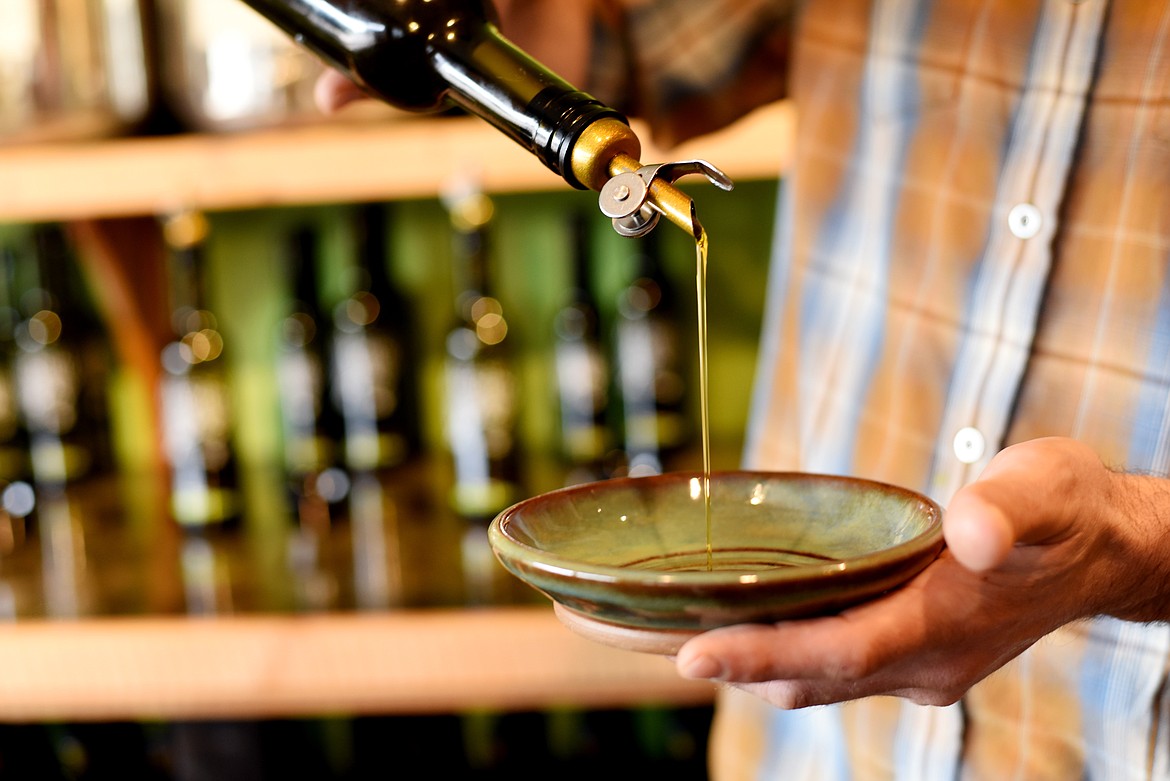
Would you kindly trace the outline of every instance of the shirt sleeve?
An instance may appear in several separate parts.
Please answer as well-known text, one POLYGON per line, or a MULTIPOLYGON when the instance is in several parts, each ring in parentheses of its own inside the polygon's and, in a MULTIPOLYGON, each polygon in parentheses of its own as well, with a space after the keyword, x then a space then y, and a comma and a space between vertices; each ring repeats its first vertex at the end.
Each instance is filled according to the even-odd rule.
POLYGON ((796 0, 599 0, 593 39, 588 90, 598 98, 648 122, 657 144, 667 147, 727 125, 753 109, 785 97, 792 22, 796 0))

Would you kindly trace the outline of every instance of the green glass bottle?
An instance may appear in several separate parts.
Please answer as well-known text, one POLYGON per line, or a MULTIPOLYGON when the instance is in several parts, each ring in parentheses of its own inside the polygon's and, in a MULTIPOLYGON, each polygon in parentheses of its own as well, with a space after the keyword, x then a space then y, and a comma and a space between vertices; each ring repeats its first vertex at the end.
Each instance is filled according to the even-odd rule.
POLYGON ((333 394, 343 425, 343 464, 351 482, 347 504, 352 553, 353 603, 360 609, 386 609, 402 600, 401 574, 398 568, 398 507, 402 494, 410 494, 422 452, 414 308, 412 301, 392 278, 392 212, 387 204, 372 202, 357 205, 351 215, 354 232, 354 280, 350 294, 334 307, 333 394))
POLYGON ((26 267, 19 300, 21 318, 14 331, 15 352, 13 365, 16 397, 28 438, 32 477, 38 485, 63 487, 111 466, 107 399, 109 356, 104 334, 79 300, 76 277, 76 262, 61 226, 46 224, 34 226, 32 233, 32 262, 26 267))
POLYGON ((500 300, 492 294, 490 276, 492 202, 477 191, 452 202, 450 211, 454 242, 455 326, 447 333, 445 364, 445 416, 446 438, 453 465, 452 505, 460 517, 485 527, 497 513, 521 497, 522 487, 519 429, 519 380, 516 375, 508 320, 500 300))
POLYGON ((194 528, 236 523, 241 512, 237 460, 233 439, 234 423, 223 335, 206 293, 204 251, 209 225, 205 215, 189 211, 166 220, 164 233, 169 249, 170 310, 174 339, 162 349, 161 406, 164 448, 170 470, 171 507, 175 520, 182 526, 194 528))
POLYGON ((186 211, 166 219, 163 232, 169 250, 168 269, 173 340, 165 346, 161 354, 160 409, 164 453, 169 471, 169 502, 172 517, 182 531, 180 563, 187 612, 200 616, 234 612, 233 554, 242 512, 237 456, 233 439, 234 419, 225 354, 226 345, 215 314, 210 310, 205 285, 205 248, 210 224, 204 214, 186 211))
POLYGON ((332 395, 341 419, 344 465, 352 472, 386 472, 407 462, 419 453, 420 433, 415 371, 413 307, 410 300, 397 288, 389 273, 389 217, 386 204, 371 203, 358 206, 354 218, 356 230, 356 280, 349 295, 334 307, 332 357, 332 395))
POLYGON ((608 353, 603 340, 599 308, 593 292, 589 271, 591 250, 589 222, 583 214, 575 214, 572 220, 570 256, 572 279, 566 302, 557 313, 554 324, 554 358, 559 418, 560 452, 565 468, 564 483, 573 484, 601 479, 607 475, 606 463, 613 444, 608 419, 611 373, 608 353))
POLYGON ((285 236, 284 269, 292 294, 278 328, 275 370, 280 402, 283 463, 283 473, 293 528, 289 530, 287 560, 292 575, 296 602, 304 610, 324 610, 335 606, 338 588, 330 563, 333 544, 333 527, 344 499, 349 493, 351 480, 340 464, 341 422, 331 398, 330 365, 331 325, 321 310, 318 277, 319 240, 315 227, 298 224, 285 236))

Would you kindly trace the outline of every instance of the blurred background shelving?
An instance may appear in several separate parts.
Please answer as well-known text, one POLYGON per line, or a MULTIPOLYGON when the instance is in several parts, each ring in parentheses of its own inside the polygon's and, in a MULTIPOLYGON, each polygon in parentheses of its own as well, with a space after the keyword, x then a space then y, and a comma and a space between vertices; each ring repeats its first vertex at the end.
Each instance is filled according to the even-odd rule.
MULTIPOLYGON (((537 460, 553 461, 555 401, 549 394, 549 332, 537 324, 550 322, 559 303, 557 292, 568 289, 568 236, 562 223, 565 211, 592 211, 594 194, 564 191, 563 183, 480 122, 463 118, 397 121, 381 126, 302 128, 238 135, 109 140, 0 150, 0 169, 36 187, 13 186, 0 201, 0 219, 10 222, 61 220, 71 223, 95 298, 122 350, 115 372, 114 415, 125 480, 141 481, 155 456, 150 431, 149 369, 136 369, 132 361, 154 362, 160 311, 156 214, 175 204, 211 209, 216 226, 208 259, 213 294, 235 348, 233 373, 243 427, 236 433, 245 460, 271 485, 271 456, 278 448, 275 378, 271 374, 272 326, 289 285, 280 267, 280 235, 289 223, 315 222, 327 236, 326 263, 340 269, 348 239, 342 218, 352 201, 376 197, 396 200, 393 250, 399 282, 427 304, 418 325, 425 358, 419 369, 425 397, 439 397, 437 356, 448 314, 445 304, 450 287, 446 219, 438 195, 465 167, 452 161, 463 155, 492 163, 481 182, 495 185, 501 296, 510 297, 527 341, 520 358, 529 394, 546 402, 529 408, 526 437, 537 460), (459 151, 434 155, 444 163, 398 181, 398 160, 418 160, 418 138, 459 151), (362 165, 362 180, 351 186, 350 168, 330 162, 338 149, 362 165), (231 160, 252 160, 245 169, 221 178, 217 160, 231 170, 231 160)), ((761 134, 781 139, 790 131, 785 107, 778 105, 707 145, 700 139, 691 146, 726 169, 738 184, 733 197, 698 187, 699 211, 713 236, 711 270, 712 410, 718 466, 735 466, 760 309, 759 282, 769 236, 775 172, 786 145, 769 142, 774 154, 766 162, 743 156, 761 134)), ((710 693, 678 680, 668 665, 587 646, 573 649, 579 662, 606 661, 600 666, 628 686, 625 697, 689 701, 710 693)), ((604 302, 612 300, 630 263, 627 241, 612 234, 603 218, 595 225, 599 261, 595 272, 604 302)), ((545 609, 538 607, 512 616, 527 632, 529 655, 577 644, 545 609)), ((37 664, 20 674, 23 685, 2 698, 0 713, 33 713, 42 693, 35 684, 41 669, 46 687, 56 688, 54 668, 37 664)), ((133 637, 134 653, 148 668, 153 654, 170 655, 167 643, 144 643, 142 635, 90 620, 76 630, 89 641, 112 642, 133 637)), ((691 297, 686 237, 671 237, 671 272, 685 296, 691 297)), ((496 635, 476 614, 461 663, 481 668, 481 647, 496 635)), ((91 543, 94 566, 150 571, 142 548, 138 566, 119 549, 101 562, 102 546, 91 543)), ((413 614, 400 619, 415 632, 460 631, 465 615, 454 610, 441 621, 417 623, 413 614)), ((358 621, 389 650, 400 618, 392 613, 380 621, 358 621)), ((130 596, 114 600, 114 612, 140 597, 133 611, 150 607, 144 583, 123 571, 130 596)), ((566 665, 562 673, 566 693, 597 689, 607 675, 590 681, 566 665)), ((147 621, 138 631, 165 637, 174 636, 171 622, 147 621)), ((127 709, 117 698, 134 687, 103 686, 112 712, 127 709)), ((269 696, 292 703, 315 697, 272 685, 269 696)), ((433 407, 425 424, 431 444, 439 442, 442 423, 433 407)), ((335 631, 327 619, 314 618, 307 633, 335 631)), ((74 686, 81 711, 94 706, 84 687, 74 686)), ((282 529, 281 511, 255 512, 282 529)), ((322 680, 339 708, 345 709, 344 695, 322 680)), ((562 696, 557 685, 536 687, 553 700, 562 696)), ((149 508, 148 490, 133 487, 130 492, 149 508)), ((441 481, 441 466, 432 465, 424 479, 441 481)), ((67 701, 56 697, 57 715, 68 715, 67 701)), ((147 711, 143 691, 133 691, 133 700, 147 711)), ((434 690, 438 701, 451 696, 440 683, 434 690)), ((254 693, 253 707, 264 709, 264 693, 254 693)), ((279 550, 273 550, 269 567, 281 567, 279 550)), ((119 534, 94 529, 95 540, 119 534)), ((148 516, 136 530, 150 536, 148 516)), ((114 528, 126 535, 122 517, 114 519, 114 528)), ((247 679, 225 671, 220 680, 247 679)), ((125 545, 147 544, 134 536, 125 545)), ((311 678, 294 685, 313 688, 311 678)), ((271 494, 252 501, 275 502, 271 494)))

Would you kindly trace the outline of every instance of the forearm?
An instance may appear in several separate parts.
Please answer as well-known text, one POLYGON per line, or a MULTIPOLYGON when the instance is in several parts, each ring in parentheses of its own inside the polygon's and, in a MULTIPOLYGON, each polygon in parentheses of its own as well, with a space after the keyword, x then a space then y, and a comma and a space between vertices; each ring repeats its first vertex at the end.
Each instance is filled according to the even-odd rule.
POLYGON ((1170 479, 1125 473, 1111 473, 1109 492, 1102 497, 1102 512, 1109 514, 1117 531, 1109 546, 1112 572, 1102 578, 1103 593, 1108 596, 1108 603, 1101 606, 1100 612, 1123 619, 1141 622, 1170 621, 1170 479))

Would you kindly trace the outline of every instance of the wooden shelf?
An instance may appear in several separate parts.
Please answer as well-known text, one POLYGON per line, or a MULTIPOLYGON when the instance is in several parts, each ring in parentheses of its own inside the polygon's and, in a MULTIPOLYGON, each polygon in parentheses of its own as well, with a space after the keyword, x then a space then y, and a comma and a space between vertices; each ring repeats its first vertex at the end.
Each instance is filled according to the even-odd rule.
POLYGON ((550 608, 519 607, 476 610, 420 610, 384 613, 194 619, 178 617, 116 618, 16 623, 5 628, 0 653, 0 721, 22 721, 217 718, 257 718, 337 713, 346 715, 457 712, 475 708, 522 710, 569 704, 601 708, 653 704, 686 706, 711 702, 714 689, 709 684, 681 679, 667 659, 608 648, 581 638, 559 623, 550 608))
MULTIPOLYGON (((568 186, 523 149, 479 119, 467 117, 432 119, 406 118, 375 122, 337 122, 305 127, 236 134, 114 139, 94 142, 0 148, 0 169, 6 186, 0 189, 0 219, 11 222, 153 215, 183 208, 224 209, 434 196, 457 175, 476 170, 485 189, 492 192, 551 190, 568 186)), ((719 167, 736 180, 776 178, 787 165, 794 118, 788 105, 781 103, 758 110, 725 131, 698 138, 670 150, 644 149, 645 162, 702 158, 719 167)), ((641 138, 650 137, 645 128, 637 127, 641 138)))

